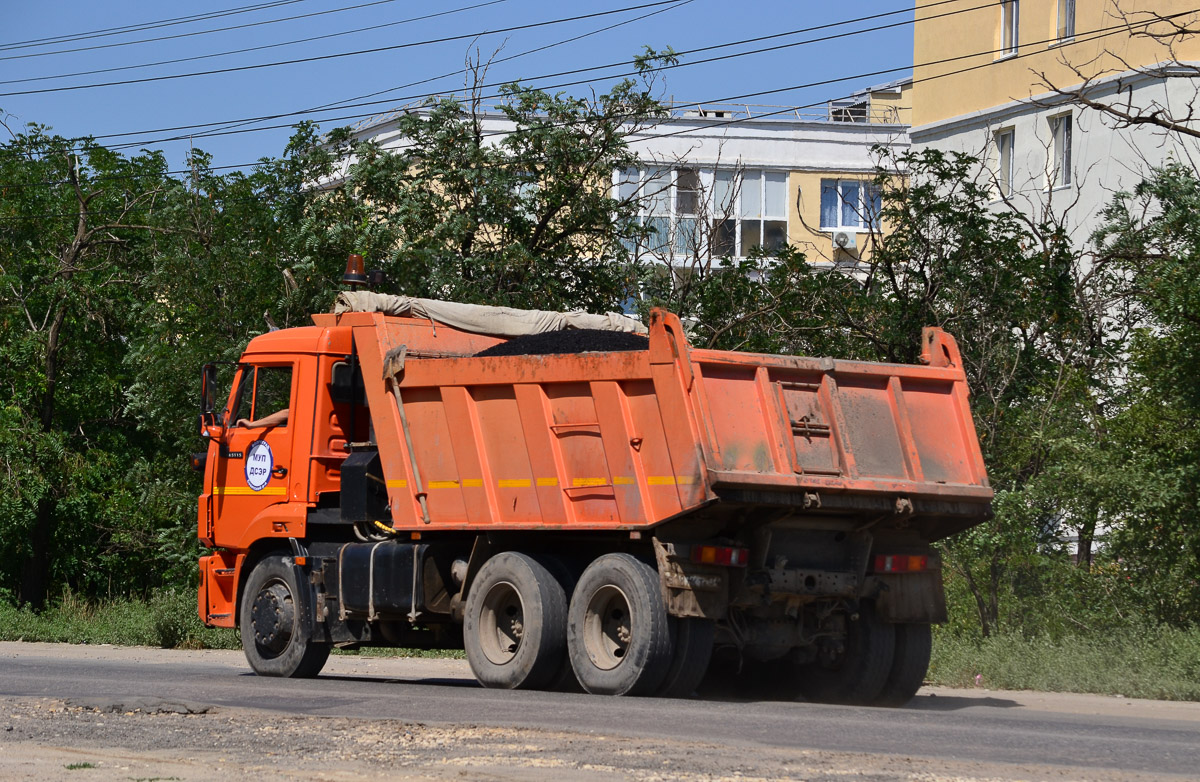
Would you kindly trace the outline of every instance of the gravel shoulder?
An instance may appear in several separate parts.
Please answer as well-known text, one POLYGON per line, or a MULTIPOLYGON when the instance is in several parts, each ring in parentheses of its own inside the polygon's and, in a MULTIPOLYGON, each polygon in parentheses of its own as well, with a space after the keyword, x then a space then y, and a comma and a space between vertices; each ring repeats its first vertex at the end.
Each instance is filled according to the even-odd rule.
MULTIPOLYGON (((0 780, 218 780, 253 775, 269 779, 353 780, 385 777, 406 780, 685 780, 1013 780, 1138 780, 1165 777, 1035 765, 947 761, 890 755, 830 752, 735 743, 632 738, 592 732, 288 715, 260 710, 141 698, 92 700, 13 697, 0 698, 0 780)), ((1097 696, 925 688, 909 708, 939 710, 939 703, 971 701, 1007 709, 1122 717, 1143 716, 1200 725, 1200 704, 1155 702, 1097 696)), ((240 652, 213 651, 191 652, 136 648, 0 643, 0 661, 22 654, 37 654, 65 660, 118 659, 146 664, 147 669, 188 660, 209 665, 244 667, 240 652)), ((465 660, 333 657, 326 671, 333 675, 382 677, 389 680, 470 679, 465 660)))

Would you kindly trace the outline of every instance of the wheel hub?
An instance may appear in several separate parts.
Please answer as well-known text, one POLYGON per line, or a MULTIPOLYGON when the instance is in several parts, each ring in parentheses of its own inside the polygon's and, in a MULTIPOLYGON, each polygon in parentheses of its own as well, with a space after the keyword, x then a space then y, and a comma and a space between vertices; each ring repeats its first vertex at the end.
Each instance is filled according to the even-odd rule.
POLYGON ((624 659, 632 639, 632 620, 628 598, 620 588, 611 584, 602 587, 594 592, 588 603, 584 621, 583 637, 585 649, 594 665, 603 670, 610 670, 617 667, 624 659))
POLYGON ((264 586, 255 598, 251 610, 251 618, 256 644, 267 653, 280 654, 292 640, 295 617, 294 601, 287 587, 280 583, 271 583, 264 586))
POLYGON ((499 666, 510 662, 516 655, 524 638, 524 607, 519 592, 514 585, 505 580, 492 585, 485 597, 479 619, 479 637, 481 649, 490 662, 499 666))

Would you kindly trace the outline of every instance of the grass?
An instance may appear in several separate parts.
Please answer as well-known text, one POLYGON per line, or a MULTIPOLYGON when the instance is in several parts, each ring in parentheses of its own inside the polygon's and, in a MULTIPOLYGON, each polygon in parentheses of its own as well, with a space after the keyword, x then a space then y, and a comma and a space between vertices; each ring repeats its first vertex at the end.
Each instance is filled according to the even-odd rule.
MULTIPOLYGON (((241 649, 241 644, 236 629, 206 628, 197 617, 194 593, 163 591, 149 599, 123 598, 100 602, 87 601, 68 593, 52 606, 39 613, 0 601, 0 641, 18 641, 87 644, 105 644, 194 649, 241 649)), ((466 658, 462 650, 430 650, 370 647, 359 650, 335 650, 336 654, 387 657, 466 658)))
MULTIPOLYGON (((1166 627, 1127 628, 1106 633, 1067 635, 1057 639, 1008 633, 984 639, 972 638, 943 629, 935 633, 933 660, 926 680, 944 686, 1091 693, 1169 700, 1200 700, 1200 629, 1183 630, 1166 627)), ((205 628, 196 616, 194 593, 162 591, 147 600, 125 598, 93 603, 68 593, 41 614, 0 601, 0 640, 122 645, 198 649, 240 649, 240 641, 235 630, 205 628)), ((464 658, 463 651, 368 648, 337 653, 362 656, 464 658)))
POLYGON ((0 640, 145 646, 168 648, 211 648, 238 649, 240 645, 235 630, 205 628, 197 616, 194 593, 163 591, 146 600, 131 598, 115 599, 98 603, 84 600, 70 593, 40 613, 0 601, 0 640))
POLYGON ((984 639, 962 638, 944 632, 935 634, 933 659, 927 679, 931 683, 955 687, 976 687, 1090 693, 1165 700, 1200 700, 1200 628, 1183 630, 1162 626, 1124 629, 1101 635, 1070 635, 1059 639, 1003 634, 984 639))

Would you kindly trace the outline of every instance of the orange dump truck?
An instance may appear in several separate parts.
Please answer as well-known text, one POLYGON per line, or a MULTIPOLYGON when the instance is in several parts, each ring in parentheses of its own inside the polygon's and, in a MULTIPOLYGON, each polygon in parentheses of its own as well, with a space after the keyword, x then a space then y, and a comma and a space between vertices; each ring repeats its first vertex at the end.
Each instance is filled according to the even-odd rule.
MULTIPOLYGON (((695 349, 675 315, 655 309, 645 339, 633 349, 490 356, 477 353, 564 325, 559 314, 510 311, 358 293, 341 295, 336 313, 313 316, 314 326, 270 332, 252 340, 237 367, 225 408, 215 402, 216 367, 205 367, 201 427, 209 448, 195 460, 204 473, 198 536, 214 552, 200 560, 199 615, 209 626, 238 627, 250 665, 262 676, 315 676, 334 646, 464 647, 473 672, 484 687, 582 688, 591 693, 684 696, 696 689, 710 667, 750 680, 767 673, 772 689, 823 701, 898 704, 912 697, 929 662, 930 625, 946 618, 939 559, 931 543, 989 517, 991 494, 970 413, 962 362, 953 338, 938 329, 925 329, 923 365, 913 366, 695 349)), ((613 315, 601 327, 630 330, 629 321, 613 315)))

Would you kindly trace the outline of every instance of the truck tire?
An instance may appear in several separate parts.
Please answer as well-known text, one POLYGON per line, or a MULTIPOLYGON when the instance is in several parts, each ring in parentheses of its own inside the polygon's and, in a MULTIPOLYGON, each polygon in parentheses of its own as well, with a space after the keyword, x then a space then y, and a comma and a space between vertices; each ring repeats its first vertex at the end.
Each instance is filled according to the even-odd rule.
POLYGON ((661 697, 679 698, 692 696, 705 676, 712 656, 715 636, 715 621, 708 619, 689 617, 670 620, 674 627, 672 660, 665 678, 655 694, 661 697))
POLYGON ((817 702, 862 705, 870 704, 881 694, 891 672, 895 649, 894 625, 879 620, 872 603, 864 602, 859 607, 857 621, 848 621, 845 641, 840 654, 828 659, 819 653, 817 661, 804 665, 797 671, 799 690, 806 699, 817 702))
POLYGON ((602 556, 591 563, 581 576, 572 596, 568 616, 567 643, 572 667, 579 682, 587 692, 595 694, 636 695, 653 693, 663 682, 672 661, 670 629, 657 574, 652 567, 628 554, 616 553, 602 556))
POLYGON ((890 673, 882 691, 875 701, 876 705, 891 707, 903 706, 914 696, 922 684, 926 675, 931 657, 932 639, 931 626, 927 624, 895 624, 894 628, 895 636, 895 650, 890 673))
POLYGON ((540 563, 531 557, 517 552, 503 552, 486 561, 471 586, 465 606, 464 641, 467 657, 474 675, 484 687, 502 689, 535 689, 548 686, 561 669, 566 652, 566 627, 567 597, 559 581, 540 563))
MULTIPOLYGON (((538 554, 536 558, 560 584, 568 601, 579 578, 582 566, 567 558, 548 554, 538 554)), ((545 686, 546 690, 557 692, 584 693, 583 687, 578 682, 570 662, 569 655, 564 652, 560 668, 545 686)), ((565 648, 565 625, 564 627, 564 650, 565 648)))
POLYGON ((315 642, 310 636, 312 610, 310 600, 302 593, 295 566, 290 559, 279 555, 264 557, 255 565, 246 582, 240 608, 240 633, 244 652, 251 667, 259 676, 299 678, 314 678, 323 667, 331 651, 330 645, 315 642))

